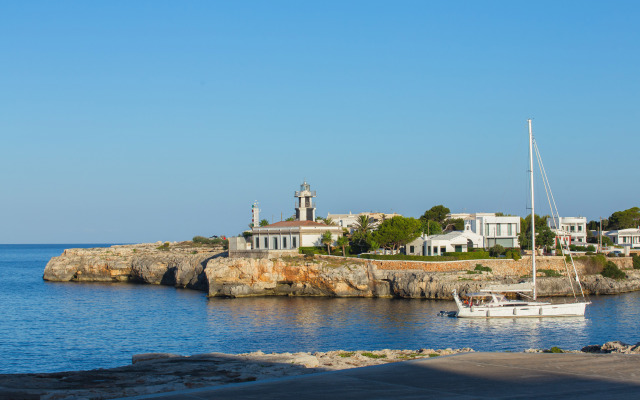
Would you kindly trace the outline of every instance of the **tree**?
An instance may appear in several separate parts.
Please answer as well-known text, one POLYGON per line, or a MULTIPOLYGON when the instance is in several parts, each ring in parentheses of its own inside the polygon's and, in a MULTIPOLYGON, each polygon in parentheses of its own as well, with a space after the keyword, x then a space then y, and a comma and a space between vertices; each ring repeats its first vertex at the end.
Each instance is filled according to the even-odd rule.
POLYGON ((286 219, 284 220, 287 221, 295 221, 295 216, 291 216, 286 219))
POLYGON ((638 227, 640 224, 640 207, 633 207, 623 211, 618 211, 613 213, 609 218, 609 223, 607 229, 612 230, 624 229, 638 227))
POLYGON ((333 240, 332 235, 330 231, 327 231, 323 233, 321 237, 321 243, 327 246, 328 253, 330 256, 330 249, 333 242, 333 240))
POLYGON ((443 225, 445 228, 445 230, 449 230, 449 228, 453 228, 451 230, 459 231, 463 231, 464 229, 464 221, 461 217, 456 219, 448 219, 444 221, 443 225))
POLYGON ((337 243, 338 246, 342 247, 343 257, 346 257, 346 252, 345 248, 347 244, 348 246, 349 241, 347 237, 343 236, 342 236, 338 238, 337 243))
POLYGON ((448 213, 450 213, 450 209, 441 205, 437 205, 426 211, 420 218, 420 220, 429 221, 435 221, 442 225, 445 220, 448 213))
POLYGON ((356 232, 366 233, 372 231, 373 229, 369 216, 362 214, 357 217, 355 224, 355 228, 356 232))
POLYGON ((373 240, 378 243, 383 247, 395 250, 416 239, 421 233, 422 225, 420 221, 414 218, 408 218, 400 216, 397 216, 390 219, 383 221, 378 230, 373 233, 373 240))
MULTIPOLYGON (((535 215, 536 245, 536 247, 552 247, 554 242, 555 235, 548 226, 547 223, 549 216, 541 216, 535 215)), ((521 248, 524 249, 531 249, 531 215, 528 215, 525 219, 521 218, 521 231, 518 236, 521 248)))
POLYGON ((421 229, 422 233, 424 233, 428 235, 433 235, 440 234, 442 233, 442 229, 441 225, 437 222, 435 221, 425 220, 421 220, 421 229))
POLYGON ((350 242, 352 253, 357 254, 363 253, 369 251, 371 247, 370 243, 372 239, 372 235, 371 232, 354 231, 354 232, 351 236, 351 240, 350 242))
POLYGON ((269 225, 269 221, 266 219, 261 219, 259 223, 260 227, 266 226, 269 225))
POLYGON ((324 223, 329 226, 334 226, 337 224, 330 218, 328 217, 324 219, 324 223))

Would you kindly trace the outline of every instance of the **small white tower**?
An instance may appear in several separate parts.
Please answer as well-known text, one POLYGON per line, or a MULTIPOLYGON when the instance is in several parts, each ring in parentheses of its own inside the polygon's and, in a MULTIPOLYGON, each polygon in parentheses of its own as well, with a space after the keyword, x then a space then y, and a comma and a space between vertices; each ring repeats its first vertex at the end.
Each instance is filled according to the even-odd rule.
POLYGON ((297 198, 295 210, 296 210, 296 220, 301 221, 315 221, 316 216, 315 213, 315 204, 313 200, 316 196, 316 192, 310 190, 310 185, 305 181, 300 187, 300 191, 295 191, 294 197, 297 198))
POLYGON ((254 228, 254 227, 258 227, 260 222, 259 218, 259 214, 258 201, 255 201, 253 205, 252 206, 252 220, 251 227, 254 228))

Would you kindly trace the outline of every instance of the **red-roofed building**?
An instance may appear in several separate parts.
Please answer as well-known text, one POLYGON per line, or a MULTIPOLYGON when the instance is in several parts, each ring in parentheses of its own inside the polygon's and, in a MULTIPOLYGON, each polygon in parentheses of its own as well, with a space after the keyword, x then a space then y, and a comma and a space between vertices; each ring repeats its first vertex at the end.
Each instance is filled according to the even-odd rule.
POLYGON ((301 190, 294 193, 296 199, 296 220, 276 222, 266 226, 252 228, 252 236, 246 240, 242 237, 230 239, 229 253, 230 257, 247 257, 258 258, 273 257, 289 253, 298 253, 299 247, 323 246, 321 239, 322 235, 327 231, 331 232, 334 242, 342 235, 343 231, 341 227, 326 224, 315 221, 315 204, 312 199, 316 196, 315 191, 311 191, 309 186, 305 181, 301 186, 301 190))

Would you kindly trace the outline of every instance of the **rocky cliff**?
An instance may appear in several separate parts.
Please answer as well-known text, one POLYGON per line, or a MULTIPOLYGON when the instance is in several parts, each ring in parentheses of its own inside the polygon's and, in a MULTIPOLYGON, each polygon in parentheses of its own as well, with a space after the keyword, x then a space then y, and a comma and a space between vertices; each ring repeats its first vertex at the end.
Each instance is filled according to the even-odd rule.
POLYGON ((204 270, 209 261, 224 254, 222 249, 175 244, 166 249, 158 244, 143 244, 139 245, 122 245, 105 248, 79 249, 66 249, 61 256, 51 258, 45 268, 43 278, 49 281, 112 282, 139 282, 175 286, 207 291, 208 284, 204 270))
MULTIPOLYGON (((139 282, 190 288, 205 291, 212 297, 237 297, 277 295, 288 296, 383 297, 450 299, 454 289, 461 293, 473 292, 493 284, 517 283, 522 280, 519 264, 498 260, 481 260, 482 264, 493 265, 492 272, 473 271, 474 262, 448 265, 445 271, 439 263, 416 263, 399 266, 390 262, 373 261, 335 257, 310 258, 292 257, 271 260, 261 259, 227 258, 222 250, 195 246, 189 243, 180 243, 164 248, 158 244, 130 245, 90 249, 67 249, 61 256, 52 258, 46 266, 43 279, 53 281, 139 282)), ((583 286, 589 294, 613 294, 640 290, 640 270, 626 269, 627 279, 618 281, 597 275, 582 276, 583 286)), ((573 296, 569 280, 563 277, 538 277, 538 292, 540 296, 573 296)))
MULTIPOLYGON (((348 260, 337 258, 330 260, 296 258, 273 260, 265 260, 233 258, 218 258, 208 261, 205 271, 208 280, 210 296, 240 297, 274 295, 357 297, 388 297, 442 299, 451 299, 454 288, 460 293, 475 292, 482 288, 495 284, 509 284, 523 281, 517 276, 495 275, 489 272, 471 273, 467 270, 444 272, 432 272, 418 269, 412 270, 392 270, 382 269, 373 263, 362 260, 348 260)), ((589 275, 582 278, 582 284, 588 294, 612 294, 640 290, 640 271, 626 270, 628 279, 618 281, 598 275, 589 275)), ((564 277, 538 277, 538 295, 543 296, 573 296, 570 282, 564 277)))

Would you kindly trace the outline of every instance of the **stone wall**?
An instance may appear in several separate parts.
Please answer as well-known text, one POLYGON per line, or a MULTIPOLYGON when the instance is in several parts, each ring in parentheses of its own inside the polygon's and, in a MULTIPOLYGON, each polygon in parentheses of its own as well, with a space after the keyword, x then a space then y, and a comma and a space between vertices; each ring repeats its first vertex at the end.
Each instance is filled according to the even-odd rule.
MULTIPOLYGON (((380 270, 418 270, 428 272, 455 272, 473 270, 477 264, 491 268, 494 274, 504 276, 522 276, 531 274, 531 256, 525 256, 519 260, 507 259, 490 259, 428 262, 424 261, 394 260, 374 260, 347 258, 351 261, 367 263, 380 270)), ((548 269, 553 270, 565 275, 567 266, 572 269, 570 263, 566 264, 564 256, 544 256, 536 258, 536 270, 548 269)), ((594 265, 585 259, 575 259, 576 268, 580 274, 593 273, 594 265)), ((632 269, 632 257, 607 258, 616 264, 622 269, 632 269)), ((344 258, 337 256, 315 256, 323 259, 344 258)))

